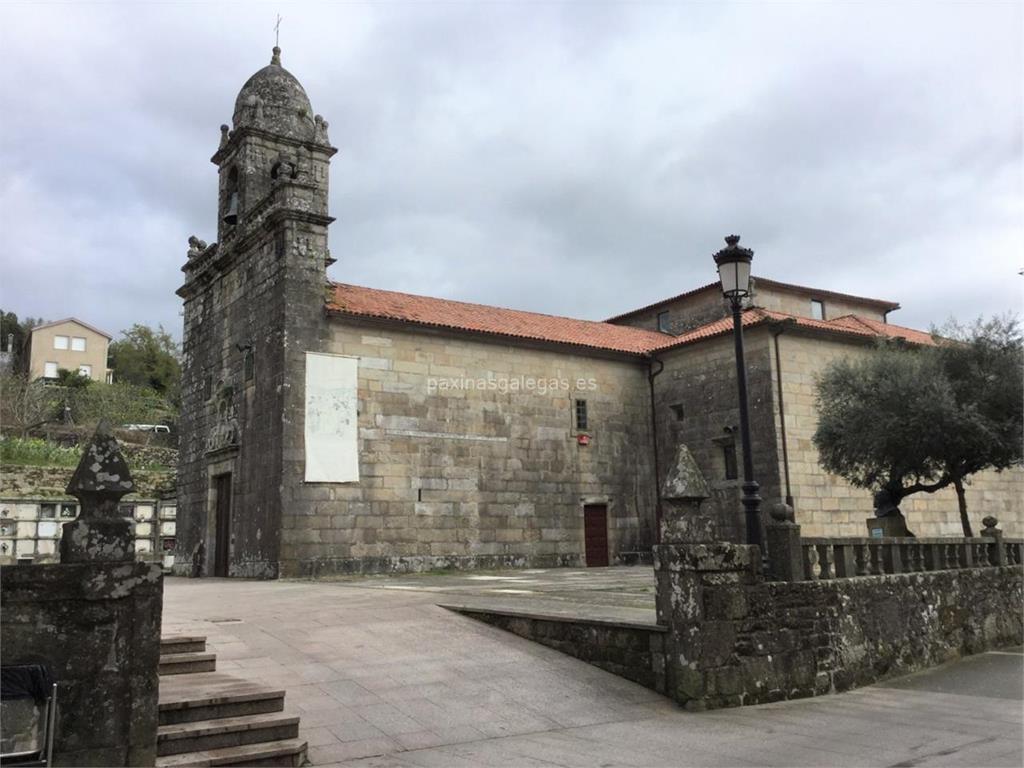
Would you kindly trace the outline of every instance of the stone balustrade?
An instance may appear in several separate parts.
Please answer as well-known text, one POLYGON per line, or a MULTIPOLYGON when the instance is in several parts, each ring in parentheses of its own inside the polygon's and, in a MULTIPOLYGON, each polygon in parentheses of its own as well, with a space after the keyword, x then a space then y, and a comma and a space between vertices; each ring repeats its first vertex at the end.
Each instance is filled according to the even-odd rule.
POLYGON ((838 578, 1021 564, 1024 541, 976 537, 970 538, 928 537, 923 538, 802 538, 801 543, 803 571, 801 579, 811 581, 838 578))
POLYGON ((803 538, 789 511, 783 510, 773 514, 774 519, 767 532, 768 557, 772 579, 776 581, 814 581, 869 576, 989 567, 1021 565, 1024 554, 1024 539, 1004 539, 995 517, 983 518, 985 527, 980 537, 884 537, 803 538))

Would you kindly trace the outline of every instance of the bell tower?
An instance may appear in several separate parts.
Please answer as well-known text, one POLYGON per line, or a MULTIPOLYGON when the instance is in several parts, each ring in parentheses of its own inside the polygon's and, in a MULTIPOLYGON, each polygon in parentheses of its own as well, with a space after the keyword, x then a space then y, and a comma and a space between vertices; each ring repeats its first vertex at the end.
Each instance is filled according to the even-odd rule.
POLYGON ((327 138, 328 123, 314 112, 301 83, 281 65, 281 50, 274 46, 271 62, 247 79, 235 101, 231 125, 221 125, 219 145, 211 160, 218 168, 217 242, 211 245, 190 237, 184 284, 177 292, 184 300, 182 395, 179 460, 176 571, 191 570, 193 562, 204 574, 272 578, 277 576, 282 494, 288 492, 283 474, 282 453, 301 444, 303 393, 290 374, 304 369, 305 352, 319 350, 326 330, 323 307, 330 255, 328 249, 328 164, 336 151, 327 138))

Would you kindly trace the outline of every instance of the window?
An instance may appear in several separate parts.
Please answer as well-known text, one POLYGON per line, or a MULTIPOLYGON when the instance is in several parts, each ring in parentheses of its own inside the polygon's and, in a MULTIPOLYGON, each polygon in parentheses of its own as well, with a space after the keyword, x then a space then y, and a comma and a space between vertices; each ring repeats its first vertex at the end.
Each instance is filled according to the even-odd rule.
POLYGON ((825 320, 825 309, 823 301, 811 299, 811 318, 818 320, 825 320))
POLYGON ((247 382, 252 381, 254 377, 254 354, 252 348, 250 347, 245 349, 243 361, 244 380, 247 382))
POLYGON ((669 312, 667 311, 662 311, 657 314, 657 331, 664 333, 670 333, 669 312))
POLYGON ((71 351, 84 352, 86 351, 86 339, 83 337, 72 337, 71 342, 71 351))
POLYGON ((86 377, 91 378, 92 370, 91 365, 80 365, 78 369, 79 374, 86 377))
POLYGON ((575 410, 576 430, 586 430, 588 427, 587 400, 575 400, 575 410))
POLYGON ((51 503, 45 503, 40 505, 40 517, 50 519, 56 517, 57 508, 57 504, 51 503))
POLYGON ((69 336, 58 335, 54 337, 54 349, 59 350, 67 350, 69 347, 69 336))
POLYGON ((669 406, 674 415, 677 421, 682 421, 684 417, 685 413, 684 407, 681 403, 677 403, 669 406))
POLYGON ((722 445, 725 470, 725 480, 734 480, 738 478, 736 445, 733 441, 722 445))
POLYGON ((54 379, 58 378, 58 363, 54 362, 46 362, 44 366, 44 378, 50 379, 54 379))

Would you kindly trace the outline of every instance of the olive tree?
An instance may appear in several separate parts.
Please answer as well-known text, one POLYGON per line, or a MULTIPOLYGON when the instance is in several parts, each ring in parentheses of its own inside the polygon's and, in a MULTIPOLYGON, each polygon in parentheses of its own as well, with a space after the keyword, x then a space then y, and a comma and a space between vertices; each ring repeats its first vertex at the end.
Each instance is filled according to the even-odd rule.
POLYGON ((965 327, 952 323, 933 335, 935 346, 914 346, 883 342, 863 358, 836 361, 819 377, 817 397, 819 423, 813 439, 823 468, 862 488, 887 491, 896 503, 913 493, 936 491, 951 486, 956 489, 964 535, 973 535, 967 512, 965 485, 971 475, 986 469, 1003 470, 1022 462, 1021 434, 1024 429, 1024 387, 1021 376, 1024 359, 1019 328, 1012 318, 997 318, 965 327))

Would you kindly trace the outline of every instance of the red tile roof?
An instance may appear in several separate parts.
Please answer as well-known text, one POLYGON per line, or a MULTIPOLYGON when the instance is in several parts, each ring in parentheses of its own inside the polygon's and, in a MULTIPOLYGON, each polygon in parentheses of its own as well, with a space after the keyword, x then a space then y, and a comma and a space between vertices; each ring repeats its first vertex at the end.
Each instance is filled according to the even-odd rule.
MULTIPOLYGON (((742 318, 744 328, 751 327, 772 322, 790 321, 800 328, 867 338, 879 337, 902 338, 914 344, 931 345, 934 341, 929 333, 853 315, 847 315, 830 320, 820 320, 759 308, 752 308, 744 311, 742 318)), ((730 333, 733 324, 730 316, 698 327, 666 341, 662 345, 647 351, 656 352, 683 346, 705 339, 730 333)))
MULTIPOLYGON (((676 336, 604 322, 582 320, 344 284, 334 283, 326 307, 329 313, 406 322, 422 326, 485 334, 500 337, 522 339, 639 355, 672 349, 731 332, 732 320, 728 316, 676 336)), ((743 313, 744 328, 772 322, 789 321, 801 328, 865 338, 878 337, 901 338, 916 344, 933 344, 930 334, 853 315, 848 315, 830 320, 818 320, 753 307, 743 313)))
POLYGON ((328 312, 409 322, 421 325, 612 351, 639 354, 666 341, 665 334, 630 327, 515 310, 336 283, 327 306, 328 312))

